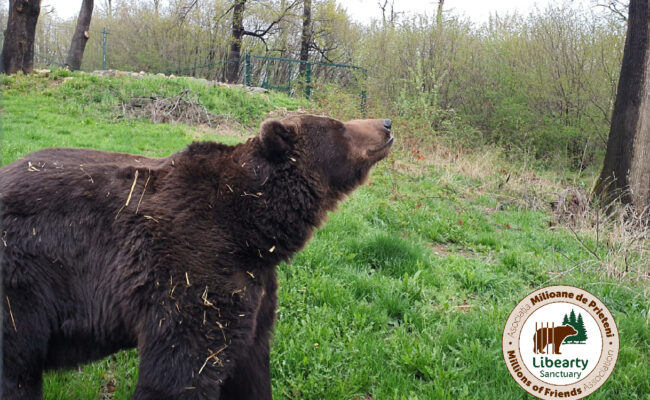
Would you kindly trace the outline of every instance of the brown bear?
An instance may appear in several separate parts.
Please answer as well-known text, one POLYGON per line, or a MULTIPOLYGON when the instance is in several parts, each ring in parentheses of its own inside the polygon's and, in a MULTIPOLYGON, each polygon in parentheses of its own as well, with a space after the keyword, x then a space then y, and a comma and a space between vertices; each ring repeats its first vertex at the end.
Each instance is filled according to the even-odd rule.
POLYGON ((534 344, 534 353, 539 354, 545 354, 546 345, 553 345, 552 352, 554 354, 560 354, 560 346, 566 337, 575 335, 578 333, 571 325, 563 325, 563 326, 540 328, 536 331, 533 338, 534 344))
POLYGON ((277 303, 275 267, 301 249, 337 202, 365 180, 371 167, 388 154, 393 141, 390 120, 356 120, 345 123, 326 117, 307 115, 264 121, 257 136, 233 147, 211 142, 196 143, 164 159, 81 149, 46 149, 28 155, 0 169, 1 237, 3 292, 3 398, 7 400, 41 399, 43 370, 70 367, 111 354, 117 350, 137 346, 139 354, 139 376, 133 399, 256 399, 271 399, 269 343, 277 303))

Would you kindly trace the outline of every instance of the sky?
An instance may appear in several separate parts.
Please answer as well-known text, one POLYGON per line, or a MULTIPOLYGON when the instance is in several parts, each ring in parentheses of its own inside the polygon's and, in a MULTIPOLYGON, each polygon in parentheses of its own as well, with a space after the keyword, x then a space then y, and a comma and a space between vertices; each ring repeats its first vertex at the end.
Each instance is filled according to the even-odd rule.
MULTIPOLYGON (((478 23, 487 21, 490 15, 496 13, 503 14, 509 12, 517 12, 524 15, 533 10, 536 6, 542 9, 549 3, 556 3, 558 0, 446 0, 444 10, 451 10, 456 14, 463 14, 478 23)), ((381 18, 381 12, 378 4, 380 0, 337 0, 337 2, 347 9, 349 15, 358 22, 367 23, 373 18, 381 18)), ((432 16, 435 12, 438 0, 394 0, 395 10, 399 12, 415 13, 419 14, 425 12, 432 16)), ((42 6, 53 6, 60 17, 69 17, 75 15, 79 12, 81 1, 65 0, 42 0, 42 6)), ((589 0, 573 0, 587 3, 589 0)))
MULTIPOLYGON (((543 9, 550 3, 558 3, 558 0, 445 0, 443 11, 451 11, 458 15, 464 15, 479 23, 488 21, 490 15, 496 13, 500 15, 516 12, 525 15, 537 7, 543 9)), ((364 23, 373 18, 379 19, 382 15, 378 4, 380 0, 337 0, 356 21, 364 23)), ((395 11, 417 14, 426 13, 431 16, 435 14, 438 2, 437 0, 394 0, 395 11)), ((588 2, 585 0, 573 0, 577 2, 588 2)))

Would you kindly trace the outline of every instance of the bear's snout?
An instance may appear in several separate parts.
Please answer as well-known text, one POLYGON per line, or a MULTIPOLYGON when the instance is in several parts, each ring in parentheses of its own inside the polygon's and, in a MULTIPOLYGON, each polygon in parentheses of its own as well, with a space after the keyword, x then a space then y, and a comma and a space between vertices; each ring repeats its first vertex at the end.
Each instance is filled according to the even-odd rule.
POLYGON ((390 119, 366 119, 364 120, 353 120, 345 123, 346 131, 351 140, 352 145, 357 153, 369 158, 374 162, 378 161, 386 156, 395 139, 391 134, 392 122, 390 119))

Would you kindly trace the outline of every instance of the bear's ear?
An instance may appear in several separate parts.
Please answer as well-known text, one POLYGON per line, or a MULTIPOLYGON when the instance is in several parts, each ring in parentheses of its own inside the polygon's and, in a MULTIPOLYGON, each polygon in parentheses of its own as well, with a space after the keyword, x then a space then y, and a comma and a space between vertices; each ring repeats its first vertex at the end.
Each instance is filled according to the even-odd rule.
POLYGON ((279 162, 285 160, 292 149, 297 139, 297 126, 292 122, 270 119, 263 122, 260 129, 260 137, 262 144, 262 150, 264 154, 270 161, 279 162))

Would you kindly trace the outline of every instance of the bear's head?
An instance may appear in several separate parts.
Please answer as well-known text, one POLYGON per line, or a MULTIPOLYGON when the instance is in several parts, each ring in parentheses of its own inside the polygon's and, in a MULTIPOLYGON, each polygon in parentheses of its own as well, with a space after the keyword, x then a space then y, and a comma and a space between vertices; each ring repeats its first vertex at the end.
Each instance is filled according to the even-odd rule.
POLYGON ((370 169, 374 164, 388 155, 394 139, 391 133, 391 120, 384 119, 353 120, 345 123, 331 118, 312 115, 298 115, 279 120, 268 120, 262 123, 259 135, 262 155, 270 165, 279 166, 294 162, 303 170, 316 175, 316 179, 320 182, 331 196, 346 194, 365 181, 370 169))
POLYGON ((568 334, 565 336, 572 336, 577 334, 578 332, 570 325, 565 325, 561 327, 564 329, 562 330, 564 331, 562 332, 568 334))

